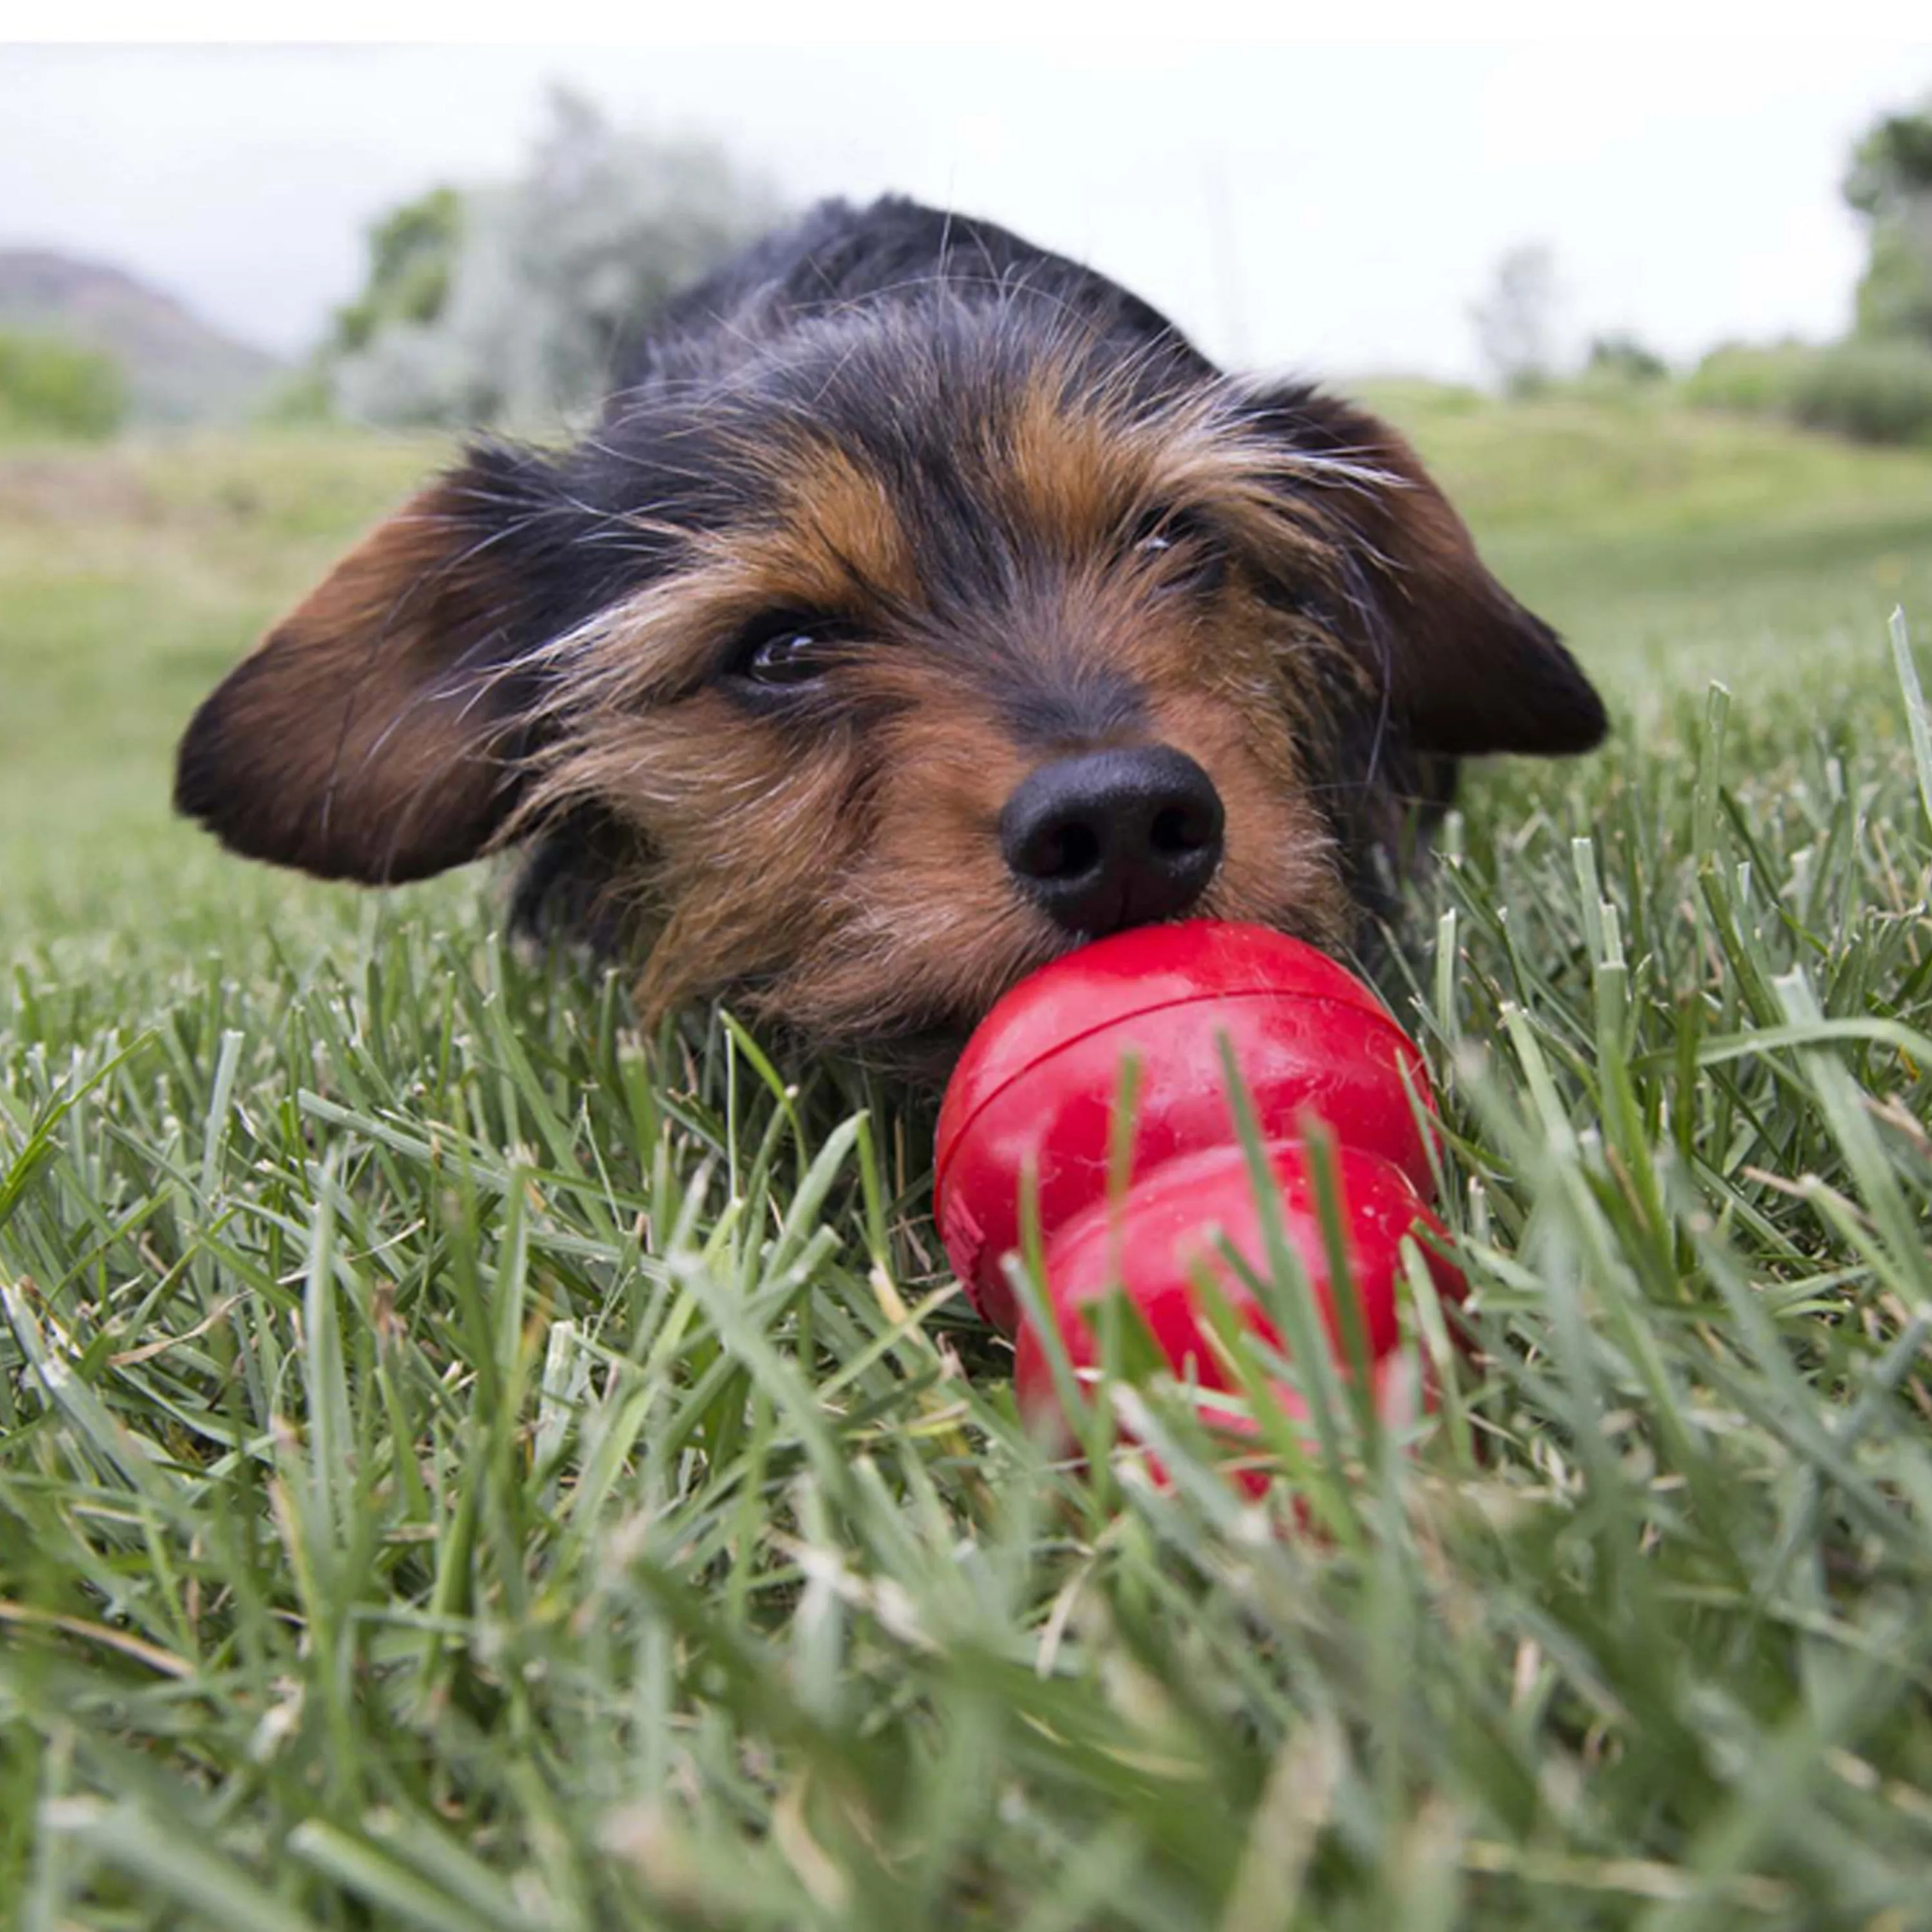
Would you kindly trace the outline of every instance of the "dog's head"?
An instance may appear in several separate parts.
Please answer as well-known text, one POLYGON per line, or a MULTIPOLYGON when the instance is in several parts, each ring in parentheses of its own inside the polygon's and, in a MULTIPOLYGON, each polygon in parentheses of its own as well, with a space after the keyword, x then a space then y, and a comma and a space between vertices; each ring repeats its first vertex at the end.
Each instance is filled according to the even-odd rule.
POLYGON ((1600 701, 1555 635, 1502 590, 1406 443, 1373 418, 1307 388, 1243 384, 1161 344, 1132 350, 1035 303, 967 304, 936 290, 929 301, 793 326, 717 376, 667 374, 614 403, 597 433, 567 454, 479 449, 375 531, 205 704, 182 744, 176 800, 240 851, 327 875, 384 883, 420 877, 502 844, 594 834, 606 922, 650 935, 640 996, 646 1009, 720 990, 820 1041, 863 1041, 968 1025, 1016 976, 1060 950, 1124 925, 1192 913, 1264 922, 1333 946, 1347 941, 1361 899, 1364 853, 1428 760, 1473 753, 1586 750, 1604 729, 1600 701))

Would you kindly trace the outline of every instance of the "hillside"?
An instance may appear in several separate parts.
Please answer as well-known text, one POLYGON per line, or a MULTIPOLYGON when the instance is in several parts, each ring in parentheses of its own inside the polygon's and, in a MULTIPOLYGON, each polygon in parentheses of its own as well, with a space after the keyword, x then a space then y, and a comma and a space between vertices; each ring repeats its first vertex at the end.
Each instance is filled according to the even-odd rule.
POLYGON ((150 422, 224 422, 238 419, 260 399, 282 368, 277 358, 214 328, 176 299, 120 269, 43 249, 0 249, 0 327, 44 332, 107 353, 119 364, 128 380, 135 419, 150 422))

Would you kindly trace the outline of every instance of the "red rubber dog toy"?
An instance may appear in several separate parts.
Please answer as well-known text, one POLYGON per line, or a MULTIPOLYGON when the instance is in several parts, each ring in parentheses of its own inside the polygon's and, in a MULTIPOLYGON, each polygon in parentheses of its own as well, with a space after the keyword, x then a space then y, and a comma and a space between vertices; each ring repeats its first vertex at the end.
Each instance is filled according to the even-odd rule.
MULTIPOLYGON (((1071 952, 1022 982, 996 1005, 970 1041, 945 1094, 938 1130, 934 1208, 941 1240, 976 1309, 1018 1342, 1017 1389, 1029 1412, 1051 1411, 1054 1394, 1040 1336, 1021 1324, 1004 1264, 1018 1247, 1023 1176, 1036 1177, 1052 1318, 1076 1369, 1091 1366, 1098 1352, 1086 1309, 1119 1286, 1131 1298, 1174 1371, 1207 1392, 1232 1386, 1196 1308, 1191 1272, 1205 1262, 1233 1310, 1280 1349, 1284 1341, 1216 1245, 1224 1240, 1260 1275, 1268 1272, 1260 1216, 1226 1086, 1220 1040, 1228 1040, 1278 1178, 1284 1231, 1309 1274, 1341 1373, 1348 1370, 1300 1132, 1306 1113, 1318 1114, 1336 1135, 1348 1262, 1379 1400, 1400 1383, 1395 1286, 1401 1239, 1418 1226, 1442 1232, 1425 1204, 1432 1184, 1426 1127, 1434 1106, 1421 1054, 1378 1000, 1342 967, 1310 946, 1258 926, 1197 922, 1132 929, 1071 952), (1130 1176, 1124 1200, 1108 1198, 1114 1112, 1128 1057, 1138 1061, 1130 1176)), ((1461 1299, 1463 1277, 1425 1245, 1423 1251, 1442 1298, 1461 1299)))

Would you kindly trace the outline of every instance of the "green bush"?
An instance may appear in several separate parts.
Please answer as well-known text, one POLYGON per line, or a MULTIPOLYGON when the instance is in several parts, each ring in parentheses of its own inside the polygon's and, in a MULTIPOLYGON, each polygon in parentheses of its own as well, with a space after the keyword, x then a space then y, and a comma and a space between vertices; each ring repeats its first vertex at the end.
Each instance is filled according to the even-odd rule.
POLYGON ((1794 390, 1801 372, 1819 352, 1804 344, 1787 341, 1769 345, 1726 343, 1712 350, 1684 379, 1682 388, 1684 399, 1695 406, 1750 414, 1790 416, 1794 390))
POLYGON ((50 436, 100 440, 112 434, 123 420, 128 405, 126 386, 117 364, 109 356, 49 336, 0 331, 0 437, 50 436))
POLYGON ((254 419, 265 424, 286 427, 317 424, 333 421, 335 416, 327 375, 320 368, 312 363, 285 374, 265 392, 254 412, 254 419))
POLYGON ((1619 381, 1631 384, 1646 384, 1666 380, 1670 372, 1668 362, 1632 333, 1619 331, 1598 334, 1591 340, 1586 358, 1585 374, 1600 381, 1619 381))
POLYGON ((1908 339, 1878 340, 1856 338, 1825 349, 1791 342, 1762 346, 1729 344, 1711 352, 1681 385, 1684 398, 1694 405, 1748 414, 1776 416, 1806 428, 1826 430, 1865 442, 1891 444, 1932 441, 1932 344, 1908 339))
POLYGON ((1866 442, 1900 443, 1932 441, 1932 344, 1901 338, 1889 341, 1854 340, 1809 357, 1797 373, 1791 394, 1790 413, 1802 425, 1834 431, 1866 442))

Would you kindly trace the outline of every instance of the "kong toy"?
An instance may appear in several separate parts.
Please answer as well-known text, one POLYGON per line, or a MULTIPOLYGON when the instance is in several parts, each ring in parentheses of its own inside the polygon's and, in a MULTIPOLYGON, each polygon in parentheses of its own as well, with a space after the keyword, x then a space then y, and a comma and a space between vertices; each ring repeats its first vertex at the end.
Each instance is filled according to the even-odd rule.
MULTIPOLYGON (((1227 1088, 1222 1044, 1226 1040, 1265 1142, 1284 1233, 1306 1273, 1340 1373, 1348 1361, 1303 1132, 1311 1115, 1334 1131, 1348 1270, 1378 1406, 1418 1382, 1400 1360, 1395 1286, 1404 1235, 1441 1228, 1427 1208, 1433 1102, 1421 1054, 1378 1000, 1343 967, 1309 945, 1258 926, 1203 921, 1132 928, 1066 954, 1012 988, 976 1029, 955 1071, 942 1104, 936 1156, 935 1212, 941 1239, 974 1306, 1017 1344, 1017 1392, 1030 1412, 1051 1411, 1055 1396, 1042 1337, 1021 1318, 1005 1271, 1021 1245, 1023 1190, 1036 1189, 1052 1319, 1076 1370, 1091 1367, 1099 1352, 1090 1314, 1106 1295, 1124 1290, 1174 1371, 1204 1391, 1203 1417, 1216 1420, 1212 1394, 1234 1384, 1205 1326, 1194 1276, 1207 1268, 1234 1312, 1286 1354, 1284 1339, 1223 1252, 1223 1242, 1264 1279, 1268 1267, 1262 1215, 1227 1088), (1117 1109, 1128 1061, 1136 1066, 1125 1190, 1111 1198, 1117 1109)), ((1421 1249, 1440 1295, 1456 1301, 1466 1291, 1461 1274, 1424 1244, 1421 1249)), ((1246 1426, 1231 1409, 1219 1418, 1238 1433, 1246 1426)), ((1299 1414, 1300 1399, 1285 1388, 1281 1400, 1299 1414)))

